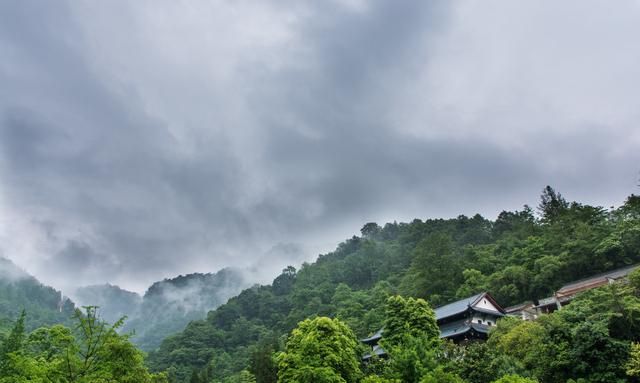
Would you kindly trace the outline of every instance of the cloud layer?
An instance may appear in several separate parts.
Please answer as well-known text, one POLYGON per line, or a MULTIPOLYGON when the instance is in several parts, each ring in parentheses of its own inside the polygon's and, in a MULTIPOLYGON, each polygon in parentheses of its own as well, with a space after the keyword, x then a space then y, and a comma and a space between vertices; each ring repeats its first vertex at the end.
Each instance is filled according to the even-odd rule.
POLYGON ((640 48, 636 45, 640 29, 640 2, 628 0, 606 5, 599 1, 538 2, 527 4, 499 1, 370 2, 354 0, 319 2, 178 1, 42 2, 27 0, 0 4, 0 246, 2 253, 45 281, 63 288, 107 281, 138 290, 163 277, 230 266, 250 267, 266 280, 288 263, 297 264, 356 232, 364 222, 481 213, 493 217, 498 211, 535 203, 542 186, 552 184, 569 198, 606 206, 619 203, 636 188, 640 164, 640 48))

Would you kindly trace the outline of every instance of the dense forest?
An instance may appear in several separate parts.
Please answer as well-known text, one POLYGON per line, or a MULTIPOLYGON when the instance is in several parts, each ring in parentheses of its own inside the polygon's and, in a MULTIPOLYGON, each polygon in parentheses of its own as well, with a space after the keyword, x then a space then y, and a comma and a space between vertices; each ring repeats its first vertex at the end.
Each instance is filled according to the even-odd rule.
MULTIPOLYGON (((344 241, 331 253, 320 255, 315 263, 286 268, 270 285, 250 287, 211 312, 202 320, 193 321, 181 332, 167 338, 147 356, 145 368, 141 363, 142 355, 129 347, 129 336, 110 332, 112 341, 136 355, 136 369, 146 381, 199 382, 457 382, 482 383, 497 382, 610 382, 635 381, 640 372, 640 274, 631 274, 630 283, 612 285, 583 294, 566 308, 529 323, 511 317, 502 320, 487 342, 456 346, 439 339, 432 308, 481 291, 489 291, 503 307, 549 296, 562 284, 605 271, 640 262, 640 196, 630 195, 621 207, 608 209, 567 201, 552 188, 546 187, 535 210, 527 206, 519 211, 504 211, 493 221, 479 215, 444 219, 415 220, 409 223, 364 224, 360 235, 344 241), (359 358, 366 350, 357 340, 385 326, 384 345, 390 358, 362 364, 359 358)), ((75 327, 44 327, 27 334, 16 321, 0 352, 0 367, 18 377, 20 365, 42 358, 51 361, 51 371, 57 371, 69 355, 83 357, 81 352, 64 353, 59 350, 80 350, 87 337, 77 330, 92 317, 92 313, 75 314, 75 327), (37 342, 40 333, 55 330, 70 335, 66 348, 37 342)), ((105 351, 104 360, 115 366, 118 354, 105 351)), ((61 378, 55 382, 83 382, 88 380, 61 378)), ((104 376, 116 373, 105 367, 104 376)))
POLYGON ((19 268, 8 259, 0 257, 0 338, 7 333, 24 309, 29 313, 25 324, 26 330, 34 330, 38 327, 69 322, 75 308, 73 302, 63 298, 61 292, 42 284, 36 279, 19 268))
MULTIPOLYGON (((503 211, 493 222, 479 215, 444 219, 415 220, 409 223, 365 224, 360 235, 341 243, 335 251, 319 256, 315 263, 302 265, 299 270, 289 266, 269 286, 254 286, 208 314, 207 319, 190 323, 184 331, 165 340, 158 349, 149 354, 148 364, 155 371, 167 370, 172 379, 182 382, 237 381, 247 369, 260 382, 275 382, 277 367, 272 355, 283 349, 287 335, 304 319, 325 316, 338 319, 349 327, 357 337, 364 337, 381 327, 385 321, 385 303, 390 296, 399 295, 426 299, 432 307, 482 291, 489 291, 503 307, 546 297, 564 283, 619 267, 640 262, 640 197, 632 195, 618 208, 609 210, 566 200, 551 187, 546 187, 536 211, 526 205, 521 211, 503 211)), ((586 371, 576 377, 589 377, 588 365, 586 371)), ((543 381, 551 381, 540 375, 535 376, 543 381)), ((563 318, 567 314, 563 313, 552 317, 563 318)))

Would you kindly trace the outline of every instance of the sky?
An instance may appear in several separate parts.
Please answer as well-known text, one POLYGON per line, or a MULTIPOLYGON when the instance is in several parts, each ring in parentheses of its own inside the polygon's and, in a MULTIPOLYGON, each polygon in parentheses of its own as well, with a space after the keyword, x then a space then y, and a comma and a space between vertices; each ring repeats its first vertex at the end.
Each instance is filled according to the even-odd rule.
POLYGON ((154 281, 184 273, 213 271, 230 266, 250 270, 257 282, 269 282, 285 265, 299 266, 357 233, 365 222, 385 222, 479 214, 494 220, 499 212, 536 204, 544 185, 551 185, 568 199, 606 207, 620 205, 629 194, 639 192, 640 169, 640 1, 547 0, 535 1, 374 1, 214 0, 64 1, 0 1, 0 253, 48 284, 65 290, 81 285, 109 282, 140 292, 154 281))

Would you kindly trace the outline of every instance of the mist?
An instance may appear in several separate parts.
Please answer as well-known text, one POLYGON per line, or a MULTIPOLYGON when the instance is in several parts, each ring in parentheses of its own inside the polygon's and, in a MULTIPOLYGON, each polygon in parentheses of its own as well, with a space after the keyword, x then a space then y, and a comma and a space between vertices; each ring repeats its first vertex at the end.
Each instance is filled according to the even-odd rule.
POLYGON ((552 185, 568 199, 606 207, 622 204, 626 196, 638 190, 640 155, 640 50, 638 46, 640 3, 630 0, 616 2, 580 1, 520 3, 497 1, 372 2, 339 0, 325 2, 129 1, 91 2, 26 0, 0 3, 0 189, 0 253, 45 283, 68 292, 80 286, 109 283, 142 294, 153 282, 183 274, 216 272, 226 267, 244 270, 247 281, 269 283, 287 264, 297 266, 335 248, 339 242, 357 233, 364 223, 479 214, 492 219, 503 209, 520 209, 525 203, 534 206, 544 185, 552 185))

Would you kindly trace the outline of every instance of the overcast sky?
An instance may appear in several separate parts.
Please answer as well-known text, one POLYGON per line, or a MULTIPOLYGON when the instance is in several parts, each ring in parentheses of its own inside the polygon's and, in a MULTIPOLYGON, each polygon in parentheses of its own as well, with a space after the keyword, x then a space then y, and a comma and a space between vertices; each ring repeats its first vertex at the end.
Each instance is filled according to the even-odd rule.
POLYGON ((541 189, 550 183, 568 199, 608 207, 639 191, 640 160, 640 0, 603 1, 363 1, 355 0, 311 1, 177 1, 173 0, 51 1, 9 0, 0 2, 0 252, 48 284, 61 288, 108 281, 139 292, 161 277, 231 266, 254 268, 263 280, 269 280, 284 266, 311 260, 357 232, 364 223, 481 213, 492 220, 502 210, 520 209, 524 204, 536 205, 541 189))

